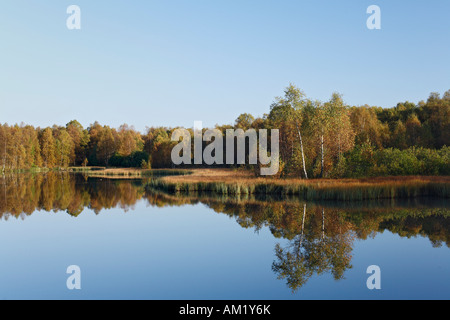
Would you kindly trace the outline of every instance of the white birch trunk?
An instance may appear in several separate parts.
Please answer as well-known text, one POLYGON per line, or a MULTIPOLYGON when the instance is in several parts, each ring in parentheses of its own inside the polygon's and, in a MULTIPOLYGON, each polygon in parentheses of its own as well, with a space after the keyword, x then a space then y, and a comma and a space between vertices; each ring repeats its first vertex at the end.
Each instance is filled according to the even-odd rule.
POLYGON ((302 157, 303 171, 304 169, 305 178, 308 179, 308 177, 305 164, 305 159, 303 145, 301 133, 299 127, 297 123, 297 128, 299 137, 301 150, 302 157))

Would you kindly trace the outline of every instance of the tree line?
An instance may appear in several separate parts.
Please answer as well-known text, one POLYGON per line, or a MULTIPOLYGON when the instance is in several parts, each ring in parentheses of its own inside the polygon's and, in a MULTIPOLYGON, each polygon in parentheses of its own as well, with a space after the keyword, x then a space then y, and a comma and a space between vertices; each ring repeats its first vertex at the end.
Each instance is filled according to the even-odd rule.
MULTIPOLYGON (((307 98, 301 90, 293 85, 288 85, 282 97, 276 97, 268 113, 256 118, 248 113, 240 114, 233 125, 215 125, 225 135, 226 129, 280 129, 280 177, 320 178, 356 177, 388 175, 450 175, 450 89, 442 97, 437 93, 431 93, 428 99, 417 104, 409 102, 398 103, 395 107, 387 108, 368 106, 347 106, 339 93, 334 93, 329 101, 323 102, 307 98)), ((177 128, 151 127, 143 134, 126 124, 114 129, 96 122, 85 129, 78 121, 74 120, 63 126, 41 128, 28 125, 0 125, 0 171, 4 172, 42 168, 54 169, 75 166, 102 166, 156 168, 170 168, 174 166, 171 160, 171 149, 178 143, 171 140, 171 134, 177 128)), ((252 170, 256 166, 238 165, 252 170)))

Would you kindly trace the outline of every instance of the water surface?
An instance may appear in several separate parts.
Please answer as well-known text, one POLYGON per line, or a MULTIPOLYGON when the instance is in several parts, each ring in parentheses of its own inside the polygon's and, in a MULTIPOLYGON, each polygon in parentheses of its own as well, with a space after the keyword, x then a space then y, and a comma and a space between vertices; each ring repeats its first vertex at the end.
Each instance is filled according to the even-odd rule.
POLYGON ((352 203, 306 203, 295 198, 283 199, 260 197, 214 197, 206 194, 186 197, 171 195, 146 188, 146 180, 122 180, 96 179, 75 175, 52 173, 36 175, 15 175, 0 177, 0 258, 0 298, 9 299, 450 299, 450 210, 446 199, 418 199, 411 201, 352 203), (81 270, 81 290, 68 290, 66 268, 77 264, 81 270), (368 290, 366 268, 377 264, 381 270, 381 290, 368 290))

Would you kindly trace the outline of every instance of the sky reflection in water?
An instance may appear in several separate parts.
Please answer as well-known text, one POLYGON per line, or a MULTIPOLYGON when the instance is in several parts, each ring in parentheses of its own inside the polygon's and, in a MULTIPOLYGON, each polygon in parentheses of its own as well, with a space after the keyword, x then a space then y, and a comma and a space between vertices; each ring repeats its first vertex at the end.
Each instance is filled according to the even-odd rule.
POLYGON ((0 212, 2 216, 0 223, 1 258, 0 299, 379 299, 450 299, 450 224, 448 203, 442 199, 424 199, 413 202, 351 204, 335 203, 306 203, 293 199, 220 198, 203 195, 192 197, 173 196, 146 189, 144 181, 87 179, 79 175, 46 174, 37 176, 19 175, 0 178, 0 212), (68 290, 66 286, 66 267, 74 264, 81 267, 81 290, 68 290), (378 265, 381 269, 381 290, 367 290, 368 265, 378 265))

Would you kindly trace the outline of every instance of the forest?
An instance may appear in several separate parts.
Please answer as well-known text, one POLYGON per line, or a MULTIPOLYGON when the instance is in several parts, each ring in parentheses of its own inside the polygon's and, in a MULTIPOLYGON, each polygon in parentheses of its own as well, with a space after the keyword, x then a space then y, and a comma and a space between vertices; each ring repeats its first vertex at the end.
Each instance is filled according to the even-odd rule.
MULTIPOLYGON (((450 175, 450 90, 443 94, 431 93, 427 100, 418 103, 402 102, 391 108, 385 108, 366 105, 362 106, 350 106, 345 104, 340 94, 334 92, 329 101, 323 102, 307 98, 299 88, 291 84, 285 90, 283 96, 276 97, 268 112, 259 117, 244 113, 238 116, 234 124, 215 125, 225 135, 226 129, 280 129, 280 170, 277 177, 316 178, 328 178, 421 175, 450 175)), ((178 142, 171 140, 171 134, 177 128, 151 127, 143 134, 125 123, 116 129, 96 122, 85 128, 74 119, 65 125, 42 128, 24 124, 0 125, 0 172, 38 171, 47 170, 66 170, 71 167, 92 166, 151 168, 174 168, 171 158, 171 150, 178 142)), ((254 165, 224 165, 220 167, 238 167, 258 173, 254 165)))

